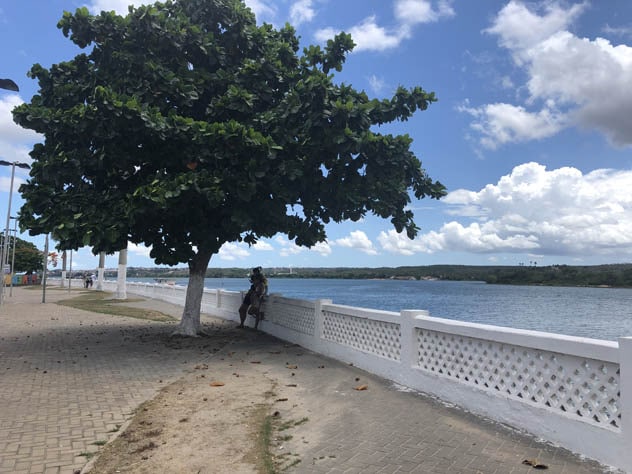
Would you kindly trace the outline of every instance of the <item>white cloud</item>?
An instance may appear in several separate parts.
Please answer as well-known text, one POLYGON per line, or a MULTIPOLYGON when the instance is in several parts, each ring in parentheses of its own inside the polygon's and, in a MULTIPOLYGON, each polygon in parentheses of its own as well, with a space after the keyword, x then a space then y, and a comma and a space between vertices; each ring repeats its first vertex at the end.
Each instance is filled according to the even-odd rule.
MULTIPOLYGON (((11 162, 19 162, 31 165, 32 160, 29 154, 32 149, 32 145, 37 142, 43 141, 43 137, 29 129, 22 128, 13 121, 12 113, 12 109, 24 102, 17 94, 9 94, 5 95, 0 95, 0 159, 11 162)), ((28 170, 16 168, 15 172, 16 179, 14 185, 14 191, 24 181, 19 177, 28 175, 28 170)), ((8 191, 10 186, 10 178, 5 178, 0 181, 0 189, 8 191)))
POLYGON ((378 240, 386 251, 406 255, 444 251, 459 251, 479 253, 536 253, 540 255, 601 256, 632 257, 632 193, 632 171, 619 171, 602 169, 583 174, 578 169, 566 167, 548 171, 543 165, 532 162, 518 166, 508 175, 501 178, 497 184, 489 184, 479 191, 460 190, 449 193, 443 201, 451 206, 454 214, 466 217, 479 216, 474 222, 464 223, 453 221, 444 224, 440 230, 424 234, 412 241, 393 231, 381 233, 378 240))
MULTIPOLYGON (((520 1, 512 0, 499 12, 492 26, 484 31, 499 36, 500 45, 512 51, 516 61, 520 63, 528 58, 530 50, 553 35, 568 27, 584 12, 589 5, 585 2, 573 5, 566 10, 556 1, 542 3, 543 14, 541 15, 529 9, 527 5, 520 1)), ((529 4, 533 7, 536 4, 529 4)))
POLYGON ((623 44, 615 46, 603 38, 581 38, 567 30, 588 7, 587 1, 566 7, 562 2, 525 3, 513 0, 502 9, 486 32, 497 36, 499 44, 509 51, 515 63, 528 77, 525 85, 529 96, 523 105, 491 104, 478 107, 460 109, 476 116, 473 127, 481 136, 480 145, 492 149, 502 144, 549 137, 570 125, 599 130, 615 146, 632 146, 632 122, 628 119, 632 113, 632 96, 629 92, 629 85, 632 81, 632 47, 623 44))
POLYGON ((411 256, 417 253, 431 253, 442 250, 444 246, 442 236, 434 231, 420 236, 413 240, 409 239, 405 233, 398 233, 392 229, 387 232, 381 231, 378 237, 378 241, 383 249, 387 252, 406 256, 411 256))
MULTIPOLYGON (((0 177, 0 192, 9 192, 11 188, 11 180, 10 176, 4 176, 0 177)), ((21 184, 25 183, 25 180, 17 176, 18 170, 16 167, 16 176, 14 177, 13 188, 13 199, 16 199, 16 194, 18 189, 21 184)), ((3 210, 5 213, 3 218, 6 218, 6 211, 4 208, 3 210)), ((12 212, 16 212, 15 210, 12 212)), ((8 197, 7 200, 8 203, 8 197)))
MULTIPOLYGON (((28 129, 22 128, 13 121, 12 111, 15 107, 24 103, 20 96, 15 94, 0 96, 0 140, 8 142, 35 142, 43 139, 42 136, 28 129)), ((4 154, 4 149, 0 151, 4 154)))
MULTIPOLYGON (((94 0, 87 5, 92 14, 97 14, 103 11, 114 11, 120 15, 127 15, 130 4, 136 7, 143 5, 156 3, 152 0, 94 0)), ((258 21, 262 19, 272 19, 276 14, 276 8, 272 1, 260 0, 245 0, 245 4, 255 13, 258 21)), ((309 1, 304 1, 298 3, 309 3, 309 1)))
POLYGON ((303 23, 310 22, 315 15, 315 11, 313 7, 313 0, 300 0, 291 5, 290 10, 290 22, 292 26, 296 27, 303 23))
POLYGON ((451 5, 452 2, 447 0, 439 1, 436 9, 432 7, 432 2, 425 0, 396 0, 394 3, 394 11, 396 19, 403 25, 411 25, 421 23, 428 23, 435 22, 444 17, 451 17, 455 15, 454 10, 451 5))
POLYGON ((294 242, 289 240, 284 236, 279 235, 274 239, 281 247, 279 252, 280 256, 284 257, 298 255, 306 249, 303 247, 297 246, 294 242))
POLYGON ((341 31, 332 27, 322 28, 317 30, 314 35, 315 39, 320 42, 325 42, 330 39, 331 39, 341 31))
POLYGON ((129 241, 127 249, 129 253, 130 252, 140 256, 150 258, 151 247, 148 247, 142 244, 138 245, 130 242, 129 241))
MULTIPOLYGON (((358 52, 367 50, 374 51, 383 51, 392 49, 398 46, 405 35, 402 30, 397 29, 389 30, 378 25, 375 16, 371 16, 364 19, 361 23, 350 28, 346 31, 351 35, 353 40, 356 44, 353 52, 358 52)), ((327 28, 316 33, 316 38, 320 41, 330 39, 339 32, 331 28, 327 28)))
POLYGON ((383 90, 385 86, 385 81, 381 78, 380 78, 375 75, 371 75, 368 79, 370 89, 376 94, 380 94, 383 90))
POLYGON ((318 242, 309 250, 319 254, 322 256, 327 256, 331 254, 332 252, 330 245, 326 242, 318 242))
POLYGON ((125 15, 128 13, 128 9, 129 5, 139 6, 143 4, 154 3, 150 1, 135 0, 137 1, 121 0, 96 0, 89 4, 88 3, 88 8, 92 14, 97 14, 103 11, 114 11, 120 15, 125 15))
POLYGON ((277 10, 274 2, 267 0, 245 0, 245 4, 252 10, 256 17, 259 24, 262 21, 271 21, 276 15, 277 10))
MULTIPOLYGON (((368 51, 385 51, 398 47, 402 40, 410 38, 414 26, 419 24, 439 21, 440 19, 455 16, 451 0, 439 0, 434 8, 429 0, 395 0, 394 5, 394 13, 397 23, 390 28, 379 26, 376 15, 372 15, 366 18, 360 23, 344 30, 351 35, 356 45, 353 52, 368 51)), ((321 42, 331 38, 342 30, 338 28, 327 27, 317 31, 315 35, 316 39, 321 42)))
POLYGON ((632 97, 629 86, 632 81, 632 47, 624 45, 613 46, 609 41, 599 38, 592 41, 577 37, 567 32, 562 32, 551 37, 537 46, 529 67, 529 76, 528 87, 532 100, 547 100, 552 99, 568 104, 570 108, 569 114, 578 125, 598 129, 614 144, 618 146, 632 145, 632 124, 629 119, 632 112, 632 97))
POLYGON ((500 85, 505 89, 514 89, 515 85, 511 78, 508 76, 502 76, 500 79, 500 85))
POLYGON ((335 240, 333 244, 343 247, 356 249, 361 251, 369 255, 377 255, 377 251, 374 247, 371 241, 363 231, 351 231, 349 236, 335 240))
POLYGON ((326 242, 319 242, 310 248, 298 246, 294 242, 289 240, 284 236, 280 235, 275 238, 275 240, 281 247, 279 254, 280 256, 285 257, 295 256, 304 252, 315 252, 323 256, 327 256, 331 254, 331 246, 326 242))
POLYGON ((220 249, 218 253, 218 257, 223 260, 232 261, 239 259, 243 259, 249 257, 250 253, 247 249, 240 245, 236 243, 225 243, 220 249))
POLYGON ((460 111, 468 113, 475 118, 470 127, 481 135, 480 142, 483 147, 490 149, 495 149, 500 145, 511 143, 547 138, 556 134, 563 128, 567 120, 563 114, 551 107, 546 107, 536 112, 529 112, 524 107, 503 103, 495 103, 476 108, 472 108, 465 105, 458 108, 460 111))
POLYGON ((270 244, 267 242, 260 240, 259 240, 251 247, 255 250, 260 251, 273 251, 274 247, 270 244))
POLYGON ((603 27, 602 31, 607 34, 618 36, 628 37, 632 37, 632 25, 628 24, 623 26, 611 26, 607 24, 603 27))

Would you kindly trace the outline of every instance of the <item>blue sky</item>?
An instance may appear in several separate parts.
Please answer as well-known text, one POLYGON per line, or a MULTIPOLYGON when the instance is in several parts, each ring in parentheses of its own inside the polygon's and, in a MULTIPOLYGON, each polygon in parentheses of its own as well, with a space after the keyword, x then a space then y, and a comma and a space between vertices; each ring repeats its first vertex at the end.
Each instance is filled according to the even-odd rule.
MULTIPOLYGON (((420 86, 436 93, 439 101, 407 122, 388 125, 383 131, 409 134, 414 140, 412 148, 430 175, 446 185, 450 194, 440 201, 416 200, 410 203, 422 232, 414 241, 396 233, 388 221, 369 216, 361 221, 328 226, 328 241, 310 249, 297 247, 281 235, 253 246, 227 243, 211 261, 210 267, 390 266, 444 264, 488 265, 624 263, 632 261, 632 4, 629 0, 579 1, 319 0, 248 0, 260 23, 294 24, 304 44, 322 44, 339 31, 351 33, 357 46, 336 78, 379 98, 391 96, 397 86, 420 86)), ((21 92, 0 91, 0 159, 30 163, 28 153, 38 136, 13 124, 10 111, 16 105, 33 97, 38 85, 25 74, 36 61, 45 66, 72 58, 79 51, 55 26, 64 11, 87 5, 94 13, 103 9, 126 13, 129 0, 25 0, 0 4, 0 39, 4 47, 0 76, 16 80, 21 92)), ((0 226, 5 226, 11 168, 0 166, 0 226)), ((130 266, 154 266, 147 249, 131 245, 128 260, 130 266)), ((73 256, 73 268, 95 268, 98 260, 85 248, 73 256)), ((14 215, 22 201, 14 190, 12 207, 14 215)), ((17 168, 15 189, 28 175, 17 168)), ((44 238, 21 235, 42 247, 44 238)), ((105 266, 116 267, 116 256, 111 256, 105 266)))

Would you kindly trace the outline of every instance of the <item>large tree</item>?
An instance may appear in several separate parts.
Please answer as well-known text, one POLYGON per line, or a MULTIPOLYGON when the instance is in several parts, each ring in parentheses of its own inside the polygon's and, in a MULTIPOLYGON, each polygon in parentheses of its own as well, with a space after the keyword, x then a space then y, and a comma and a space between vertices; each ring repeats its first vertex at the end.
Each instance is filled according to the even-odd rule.
POLYGON ((339 71, 354 44, 348 34, 339 34, 323 47, 309 46, 299 55, 299 41, 292 27, 257 26, 253 13, 239 0, 180 0, 133 8, 123 17, 111 12, 93 16, 84 8, 63 15, 58 28, 86 53, 47 69, 35 64, 29 74, 39 81, 39 94, 13 111, 17 123, 45 135, 45 142, 34 147, 31 177, 20 189, 26 202, 21 211, 21 225, 36 233, 53 231, 65 249, 90 244, 95 252, 120 250, 128 240, 151 246, 151 256, 159 264, 189 263, 190 275, 185 306, 178 333, 192 335, 200 331, 199 313, 205 272, 211 258, 225 242, 243 241, 253 245, 259 238, 284 233, 298 245, 311 246, 326 239, 326 223, 360 219, 368 213, 390 219, 395 228, 413 238, 418 230, 408 206, 412 196, 438 198, 445 194, 444 186, 429 177, 410 149, 412 138, 379 133, 379 125, 408 118, 416 111, 426 109, 436 98, 419 87, 398 89, 392 99, 376 100, 348 85, 335 82, 332 71, 339 71))
POLYGON ((24 240, 18 237, 15 242, 15 250, 13 250, 14 243, 13 241, 13 237, 10 237, 10 247, 8 259, 8 263, 13 263, 13 273, 28 272, 36 272, 42 270, 43 266, 43 251, 38 250, 36 246, 32 243, 24 240))

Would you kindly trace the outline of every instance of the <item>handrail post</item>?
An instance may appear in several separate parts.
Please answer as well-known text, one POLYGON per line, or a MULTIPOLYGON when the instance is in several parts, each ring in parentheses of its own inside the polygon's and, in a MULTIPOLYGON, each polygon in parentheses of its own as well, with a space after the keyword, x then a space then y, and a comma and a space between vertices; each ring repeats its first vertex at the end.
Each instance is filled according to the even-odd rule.
POLYGON ((627 447, 623 453, 625 466, 626 472, 632 472, 632 450, 629 448, 632 447, 632 337, 622 337, 618 339, 619 348, 620 388, 621 429, 622 441, 622 446, 627 447))
POLYGON ((324 319, 322 306, 328 304, 332 304, 332 299, 320 299, 315 301, 314 312, 314 339, 315 347, 319 347, 321 343, 323 336, 323 327, 324 319))
POLYGON ((416 359, 415 349, 416 345, 415 338, 416 333, 414 321, 417 316, 429 316, 429 312, 425 310, 402 310, 400 313, 400 331, 401 335, 400 344, 400 361, 404 372, 412 368, 416 359))

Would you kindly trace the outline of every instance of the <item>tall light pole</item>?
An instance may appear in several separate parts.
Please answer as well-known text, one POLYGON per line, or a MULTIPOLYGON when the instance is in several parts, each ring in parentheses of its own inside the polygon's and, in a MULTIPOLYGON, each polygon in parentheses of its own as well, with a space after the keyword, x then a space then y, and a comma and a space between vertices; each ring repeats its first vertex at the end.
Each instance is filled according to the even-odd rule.
POLYGON ((47 273, 48 258, 49 244, 49 235, 47 232, 45 240, 45 248, 43 262, 42 288, 42 303, 46 303, 46 295, 47 273))
POLYGON ((4 245, 3 245, 0 259, 2 267, 2 287, 0 293, 0 306, 3 302, 4 298, 5 280, 4 275, 9 253, 9 241, 8 237, 9 233, 11 208, 13 187, 15 171, 16 166, 23 169, 30 169, 30 165, 16 161, 10 162, 4 160, 0 160, 0 166, 11 166, 12 169, 11 176, 7 216, 6 220, 4 245))
POLYGON ((17 222, 18 218, 12 216, 9 218, 14 220, 13 239, 13 245, 11 263, 11 274, 10 291, 9 296, 12 297, 13 281, 15 277, 15 254, 17 239, 17 222))

